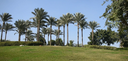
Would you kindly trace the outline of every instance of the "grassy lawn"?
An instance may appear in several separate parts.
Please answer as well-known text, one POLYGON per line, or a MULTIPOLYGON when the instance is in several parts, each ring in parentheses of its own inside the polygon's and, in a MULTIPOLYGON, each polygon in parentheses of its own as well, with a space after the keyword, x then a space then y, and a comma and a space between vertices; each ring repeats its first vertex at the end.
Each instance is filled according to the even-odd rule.
POLYGON ((3 46, 5 47, 0 47, 0 61, 128 61, 128 50, 117 51, 111 50, 95 49, 91 48, 75 47, 68 47, 52 46, 22 46, 24 47, 16 46, 3 46))

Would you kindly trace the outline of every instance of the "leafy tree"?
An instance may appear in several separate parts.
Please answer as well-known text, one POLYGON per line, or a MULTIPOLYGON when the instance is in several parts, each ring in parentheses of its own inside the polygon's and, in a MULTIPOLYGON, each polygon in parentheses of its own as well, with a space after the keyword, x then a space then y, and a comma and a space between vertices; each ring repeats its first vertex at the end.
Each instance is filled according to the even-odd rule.
POLYGON ((47 34, 47 29, 46 28, 42 28, 41 32, 43 33, 45 39, 45 35, 47 34))
POLYGON ((98 23, 94 21, 90 21, 88 25, 89 25, 89 26, 92 30, 92 40, 91 38, 92 42, 94 40, 93 37, 94 39, 93 30, 94 30, 99 27, 101 27, 97 25, 100 25, 98 23))
MULTIPOLYGON (((48 23, 49 26, 50 24, 50 30, 51 28, 50 33, 50 42, 52 39, 52 25, 56 25, 56 18, 54 17, 49 17, 49 19, 47 19, 48 23)), ((51 41, 50 44, 51 46, 51 41)))
POLYGON ((88 24, 87 21, 83 20, 81 20, 79 24, 81 29, 81 34, 82 46, 83 48, 83 29, 88 28, 88 24))
MULTIPOLYGON (((114 21, 119 22, 127 26, 128 28, 128 5, 127 7, 128 3, 128 0, 111 0, 113 2, 109 5, 108 5, 105 11, 101 17, 107 18, 106 22, 107 21, 111 21, 116 22, 114 21)), ((103 2, 106 3, 106 1, 110 1, 108 0, 107 0, 103 2)))
MULTIPOLYGON (((100 29, 102 30, 98 29, 94 34, 94 40, 88 43, 88 44, 95 45, 102 45, 104 43, 108 45, 113 44, 114 44, 114 42, 118 41, 118 37, 119 39, 118 35, 119 34, 114 31, 111 31, 111 28, 106 29, 108 30, 104 30, 100 29)), ((91 35, 88 37, 91 41, 92 39, 92 32, 91 35)))
POLYGON ((6 42, 7 32, 8 31, 13 31, 15 27, 11 24, 7 23, 6 23, 4 27, 5 33, 5 40, 6 42))
POLYGON ((61 38, 57 39, 56 40, 56 45, 62 46, 63 44, 63 42, 61 38))
POLYGON ((38 7, 37 9, 34 9, 34 12, 31 13, 36 16, 33 18, 34 21, 37 21, 35 23, 38 23, 36 24, 37 25, 37 41, 39 41, 40 26, 42 21, 43 23, 44 19, 47 19, 48 15, 47 15, 47 12, 44 11, 44 9, 41 8, 39 9, 38 7), (38 25, 37 25, 38 24, 38 25))
POLYGON ((19 38, 18 41, 20 41, 20 38, 23 33, 24 35, 25 28, 26 24, 25 26, 25 21, 23 20, 17 20, 19 21, 15 21, 15 24, 14 22, 16 29, 16 30, 19 34, 19 38))
POLYGON ((9 22, 12 18, 10 14, 8 13, 2 13, 4 14, 0 14, 0 17, 3 22, 3 24, 1 34, 1 40, 2 42, 3 31, 4 25, 5 27, 5 22, 9 22))

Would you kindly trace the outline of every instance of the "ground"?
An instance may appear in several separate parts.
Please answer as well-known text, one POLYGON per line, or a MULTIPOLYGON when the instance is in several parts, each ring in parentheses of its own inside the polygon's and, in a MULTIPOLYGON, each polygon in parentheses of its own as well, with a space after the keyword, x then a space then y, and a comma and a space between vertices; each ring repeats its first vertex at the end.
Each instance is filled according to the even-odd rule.
POLYGON ((111 50, 97 49, 90 48, 80 47, 68 47, 64 46, 66 47, 56 46, 57 47, 53 46, 21 46, 23 47, 17 46, 0 46, 0 61, 128 61, 128 50, 120 50, 122 51, 118 50, 119 51, 115 50, 111 50))

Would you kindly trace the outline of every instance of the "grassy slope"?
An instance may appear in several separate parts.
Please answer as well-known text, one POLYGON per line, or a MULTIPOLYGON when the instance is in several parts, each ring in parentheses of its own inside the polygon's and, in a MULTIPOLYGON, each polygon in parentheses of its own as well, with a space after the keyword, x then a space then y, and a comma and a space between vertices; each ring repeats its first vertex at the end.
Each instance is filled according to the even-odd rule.
POLYGON ((63 47, 55 46, 57 47, 51 46, 52 47, 48 46, 25 46, 21 47, 17 46, 3 46, 5 47, 0 47, 0 61, 128 61, 128 51, 114 51, 110 50, 96 49, 89 48, 75 47, 63 47))

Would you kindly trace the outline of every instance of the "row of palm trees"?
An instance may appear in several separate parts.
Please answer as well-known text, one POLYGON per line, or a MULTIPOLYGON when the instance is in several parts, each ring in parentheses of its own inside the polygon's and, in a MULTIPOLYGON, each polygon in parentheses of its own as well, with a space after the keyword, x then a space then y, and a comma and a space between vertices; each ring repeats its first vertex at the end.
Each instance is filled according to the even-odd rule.
MULTIPOLYGON (((58 39, 60 34, 61 36, 62 34, 61 30, 60 32, 60 27, 63 26, 63 41, 65 44, 65 25, 67 25, 67 46, 69 43, 68 44, 69 40, 68 36, 69 38, 68 34, 69 36, 68 29, 69 23, 73 24, 76 23, 77 23, 77 43, 78 45, 76 46, 79 46, 79 26, 81 29, 81 34, 82 38, 81 36, 82 45, 83 47, 83 29, 87 28, 91 28, 92 30, 92 34, 94 29, 95 30, 98 26, 99 28, 98 24, 99 25, 98 23, 94 21, 90 21, 89 24, 84 20, 86 19, 84 14, 78 13, 73 14, 75 15, 68 13, 62 16, 58 19, 57 19, 54 17, 50 17, 47 12, 44 11, 44 9, 40 8, 41 9, 37 8, 31 13, 36 17, 29 18, 34 20, 32 21, 34 22, 32 22, 28 20, 27 21, 23 20, 19 20, 14 23, 15 25, 16 30, 14 31, 17 31, 19 33, 19 37, 18 41, 20 41, 20 36, 24 34, 25 34, 25 41, 29 39, 29 40, 33 40, 35 38, 33 38, 34 36, 31 30, 27 30, 30 29, 32 27, 36 27, 37 29, 36 40, 39 41, 40 35, 40 33, 43 33, 44 36, 43 36, 45 39, 45 35, 48 34, 48 42, 49 40, 49 34, 50 36, 50 46, 51 44, 52 36, 51 36, 52 34, 56 35, 56 39, 58 39), (58 30, 55 30, 53 34, 52 26, 57 26, 58 28, 58 30), (50 28, 46 28, 49 26, 50 26, 50 28), (41 31, 39 30, 42 29, 41 31)), ((5 22, 7 22, 11 20, 12 18, 10 14, 9 13, 5 13, 1 15, 0 16, 3 22, 1 34, 1 40, 2 42, 3 29, 5 29, 6 25, 5 27, 5 22)), ((11 28, 11 29, 15 28, 14 27, 15 26, 9 25, 13 27, 11 28)), ((93 39, 93 33, 92 35, 92 41, 93 39)))

